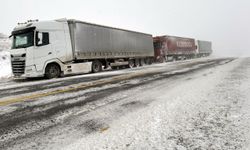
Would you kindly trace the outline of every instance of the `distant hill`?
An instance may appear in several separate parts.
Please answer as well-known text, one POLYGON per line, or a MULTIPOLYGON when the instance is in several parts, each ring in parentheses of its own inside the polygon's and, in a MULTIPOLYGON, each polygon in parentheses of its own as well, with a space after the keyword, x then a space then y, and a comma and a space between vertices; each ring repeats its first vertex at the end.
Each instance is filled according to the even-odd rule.
POLYGON ((5 35, 1 33, 0 34, 0 51, 6 50, 10 49, 11 43, 11 42, 7 35, 5 35))

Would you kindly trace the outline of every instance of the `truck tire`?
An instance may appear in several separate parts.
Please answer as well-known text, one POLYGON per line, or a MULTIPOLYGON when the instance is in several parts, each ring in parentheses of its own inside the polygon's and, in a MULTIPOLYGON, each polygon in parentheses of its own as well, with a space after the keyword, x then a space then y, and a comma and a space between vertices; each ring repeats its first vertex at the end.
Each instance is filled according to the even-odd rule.
POLYGON ((152 64, 154 60, 153 58, 146 58, 145 63, 148 65, 152 65, 152 64))
POLYGON ((145 61, 146 62, 144 58, 140 59, 140 66, 145 66, 146 65, 145 61))
POLYGON ((132 59, 131 58, 128 62, 128 68, 133 68, 135 65, 135 61, 132 59))
POLYGON ((46 67, 45 72, 45 77, 49 79, 56 78, 58 78, 60 75, 61 71, 59 65, 55 64, 50 64, 46 67))
POLYGON ((92 72, 95 73, 100 72, 102 69, 102 65, 100 61, 96 60, 92 62, 92 72))
POLYGON ((134 67, 139 67, 140 66, 140 62, 139 59, 135 59, 135 63, 134 67))
POLYGON ((146 58, 145 61, 146 65, 150 65, 150 58, 146 58))

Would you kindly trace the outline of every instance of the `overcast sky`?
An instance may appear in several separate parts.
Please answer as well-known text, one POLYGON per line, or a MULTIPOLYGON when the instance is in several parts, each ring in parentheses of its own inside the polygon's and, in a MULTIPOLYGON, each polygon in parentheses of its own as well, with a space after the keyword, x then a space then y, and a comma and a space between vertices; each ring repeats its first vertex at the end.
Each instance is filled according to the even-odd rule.
POLYGON ((224 54, 229 55, 246 55, 250 56, 250 0, 1 0, 0 17, 1 22, 0 27, 0 32, 9 35, 12 29, 16 26, 18 22, 24 22, 29 19, 50 20, 61 18, 66 18, 77 19, 89 22, 128 29, 143 32, 150 33, 154 35, 166 35, 164 34, 188 37, 192 37, 203 40, 209 40, 213 42, 213 48, 216 54, 220 55, 224 54))

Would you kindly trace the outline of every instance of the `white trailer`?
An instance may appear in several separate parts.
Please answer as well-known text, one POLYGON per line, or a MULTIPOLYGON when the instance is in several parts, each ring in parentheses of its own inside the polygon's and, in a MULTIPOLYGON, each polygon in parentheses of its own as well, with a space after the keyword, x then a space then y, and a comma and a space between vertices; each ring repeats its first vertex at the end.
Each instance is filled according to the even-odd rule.
POLYGON ((197 47, 197 57, 203 57, 211 55, 212 51, 213 53, 212 48, 212 42, 208 41, 197 40, 196 42, 197 44, 196 43, 197 47))

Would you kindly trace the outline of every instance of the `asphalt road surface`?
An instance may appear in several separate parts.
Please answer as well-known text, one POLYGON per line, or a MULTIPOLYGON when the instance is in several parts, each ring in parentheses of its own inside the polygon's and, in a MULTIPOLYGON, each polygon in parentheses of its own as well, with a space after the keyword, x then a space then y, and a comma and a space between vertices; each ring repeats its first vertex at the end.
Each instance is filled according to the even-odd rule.
POLYGON ((49 80, 42 79, 22 80, 8 80, 0 82, 0 149, 100 149, 245 149, 249 148, 250 122, 250 106, 248 90, 250 91, 250 58, 204 58, 200 59, 158 64, 132 69, 127 69, 67 77, 49 80))

